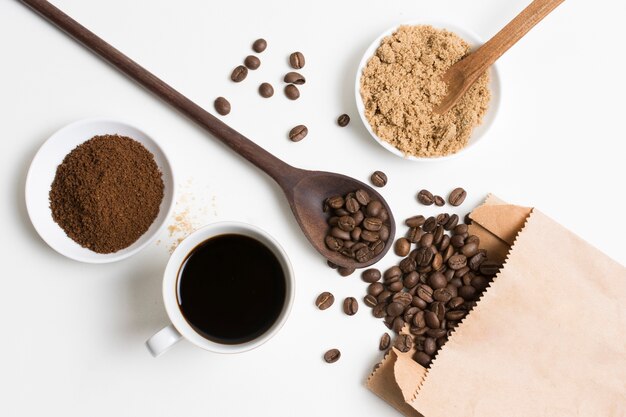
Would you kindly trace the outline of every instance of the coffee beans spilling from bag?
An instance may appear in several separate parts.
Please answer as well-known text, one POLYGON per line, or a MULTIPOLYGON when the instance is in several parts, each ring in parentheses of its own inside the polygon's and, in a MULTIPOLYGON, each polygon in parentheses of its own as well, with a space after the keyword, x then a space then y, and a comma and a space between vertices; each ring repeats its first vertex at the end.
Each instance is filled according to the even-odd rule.
POLYGON ((393 345, 403 353, 415 348, 414 359, 424 367, 428 367, 439 349, 445 344, 453 330, 475 305, 476 301, 487 287, 501 266, 487 260, 487 252, 480 248, 480 240, 476 235, 469 235, 467 224, 458 224, 459 217, 455 214, 443 213, 435 217, 414 216, 404 222, 410 227, 407 237, 398 239, 396 254, 408 254, 399 264, 388 269, 383 274, 373 268, 363 271, 362 279, 370 284, 364 302, 373 309, 374 317, 383 318, 387 327, 400 335, 393 345))
POLYGON ((359 262, 365 262, 379 255, 384 249, 390 233, 388 222, 389 214, 380 201, 372 199, 366 191, 361 189, 343 196, 332 196, 324 201, 324 212, 330 213, 328 224, 330 228, 325 240, 326 245, 330 250, 338 252, 347 257, 355 259, 359 262))

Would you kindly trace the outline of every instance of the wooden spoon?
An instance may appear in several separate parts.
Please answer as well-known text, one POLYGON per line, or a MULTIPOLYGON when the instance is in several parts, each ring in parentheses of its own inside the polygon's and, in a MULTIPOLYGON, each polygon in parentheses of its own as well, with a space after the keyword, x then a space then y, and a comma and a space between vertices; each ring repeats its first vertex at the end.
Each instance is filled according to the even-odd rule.
POLYGON ((454 105, 482 74, 513 45, 523 37, 526 33, 565 0, 535 0, 493 37, 474 52, 454 64, 443 74, 442 79, 447 85, 447 93, 438 106, 434 109, 435 113, 442 114, 451 109, 454 105))
POLYGON ((391 246, 395 235, 395 222, 390 208, 381 195, 369 186, 353 178, 335 173, 297 169, 280 160, 227 125, 209 113, 87 29, 47 1, 43 0, 20 0, 80 42, 95 53, 188 117, 219 139, 233 150, 265 172, 280 185, 290 205, 292 211, 304 234, 316 250, 333 263, 339 266, 361 268, 375 263, 383 257, 391 246), (322 209, 324 200, 332 195, 344 195, 358 189, 365 189, 373 199, 378 199, 388 212, 390 235, 384 250, 380 254, 365 262, 359 262, 327 249, 324 239, 328 228, 326 216, 322 209))

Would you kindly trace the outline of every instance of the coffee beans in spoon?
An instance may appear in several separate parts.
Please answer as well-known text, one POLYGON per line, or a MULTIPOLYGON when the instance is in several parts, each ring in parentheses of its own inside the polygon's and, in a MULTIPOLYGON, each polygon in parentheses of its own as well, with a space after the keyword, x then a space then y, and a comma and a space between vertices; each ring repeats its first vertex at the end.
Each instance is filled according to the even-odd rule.
POLYGON ((370 197, 367 191, 361 189, 343 196, 337 195, 326 198, 323 209, 329 216, 327 221, 329 228, 325 240, 326 245, 330 250, 338 252, 347 257, 355 259, 359 262, 366 262, 380 254, 385 248, 390 233, 388 220, 389 216, 381 202, 370 197))

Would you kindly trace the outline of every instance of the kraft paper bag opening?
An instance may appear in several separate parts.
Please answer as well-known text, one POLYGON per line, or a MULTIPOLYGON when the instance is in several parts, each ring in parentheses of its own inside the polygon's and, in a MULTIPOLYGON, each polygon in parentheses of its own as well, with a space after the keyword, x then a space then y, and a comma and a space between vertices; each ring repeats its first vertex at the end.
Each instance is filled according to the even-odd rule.
POLYGON ((537 210, 507 204, 490 195, 485 203, 472 212, 471 233, 478 235, 491 256, 504 262, 504 266, 491 285, 440 351, 428 371, 413 361, 409 353, 403 354, 395 350, 390 351, 368 379, 368 387, 406 416, 525 416, 626 416, 626 269, 537 210))

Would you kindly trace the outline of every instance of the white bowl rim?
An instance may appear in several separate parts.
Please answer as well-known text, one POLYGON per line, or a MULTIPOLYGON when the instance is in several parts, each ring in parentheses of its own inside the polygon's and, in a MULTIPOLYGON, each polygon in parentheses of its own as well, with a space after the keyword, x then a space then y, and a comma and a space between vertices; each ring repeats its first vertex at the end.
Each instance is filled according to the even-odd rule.
POLYGON ((355 84, 355 97, 358 114, 363 124, 374 140, 386 150, 403 159, 412 161, 425 162, 439 162, 456 158, 475 148, 479 142, 483 142, 486 135, 497 116, 500 105, 502 92, 498 67, 495 62, 490 68, 490 77, 491 97, 488 109, 481 124, 474 129, 483 128, 478 136, 473 132, 467 145, 456 153, 437 157, 418 157, 411 155, 406 155, 394 146, 380 138, 373 130, 365 115, 364 106, 360 93, 360 81, 363 69, 378 47, 382 39, 392 34, 402 26, 422 26, 429 25, 439 29, 445 29, 460 36, 471 45, 473 50, 482 41, 481 37, 471 30, 462 27, 452 22, 427 19, 417 21, 413 20, 395 24, 384 31, 367 47, 357 68, 355 84))
MULTIPOLYGON (((108 117, 92 117, 77 120, 63 126, 51 134, 42 144, 31 161, 27 174, 25 184, 25 202, 28 215, 32 225, 40 237, 47 245, 58 253, 70 259, 84 263, 97 264, 102 264, 116 262, 130 257, 139 252, 153 242, 154 238, 162 232, 166 226, 167 220, 173 212, 176 192, 176 184, 174 171, 168 155, 158 141, 151 135, 144 130, 127 121, 108 117), (79 256, 65 251, 63 247, 52 242, 46 233, 42 230, 38 220, 33 212, 29 189, 32 185, 33 177, 38 174, 34 172, 38 164, 37 163, 43 156, 52 142, 63 135, 66 131, 82 125, 96 124, 101 123, 123 125, 140 133, 147 138, 156 149, 162 154, 164 166, 158 167, 162 170, 167 169, 171 178, 171 198, 166 202, 167 211, 163 217, 161 224, 153 230, 148 238, 142 243, 123 253, 100 254, 93 251, 92 257, 79 256)), ((135 243, 125 249, 131 248, 135 243)), ((87 138, 83 143, 91 138, 87 138)))

